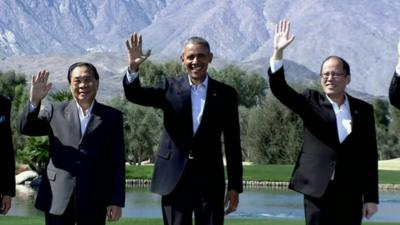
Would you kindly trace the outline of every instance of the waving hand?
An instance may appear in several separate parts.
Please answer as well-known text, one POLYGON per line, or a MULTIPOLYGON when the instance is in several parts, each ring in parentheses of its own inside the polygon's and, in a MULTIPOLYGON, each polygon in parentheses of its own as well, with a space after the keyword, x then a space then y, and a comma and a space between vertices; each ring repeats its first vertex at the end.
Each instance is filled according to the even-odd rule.
POLYGON ((278 60, 282 59, 284 49, 293 41, 295 37, 289 35, 290 29, 290 22, 287 20, 282 20, 276 25, 275 32, 275 33, 273 45, 274 50, 273 57, 274 59, 278 60))
POLYGON ((47 83, 49 75, 49 71, 44 70, 39 72, 38 73, 37 75, 32 77, 32 81, 30 93, 30 102, 35 106, 37 106, 40 102, 48 93, 52 85, 51 83, 47 83))
POLYGON ((129 70, 132 71, 138 71, 139 65, 145 61, 150 55, 152 51, 148 50, 145 54, 143 54, 142 49, 142 37, 139 33, 135 33, 131 35, 130 40, 129 38, 126 42, 126 46, 128 51, 128 56, 129 70))

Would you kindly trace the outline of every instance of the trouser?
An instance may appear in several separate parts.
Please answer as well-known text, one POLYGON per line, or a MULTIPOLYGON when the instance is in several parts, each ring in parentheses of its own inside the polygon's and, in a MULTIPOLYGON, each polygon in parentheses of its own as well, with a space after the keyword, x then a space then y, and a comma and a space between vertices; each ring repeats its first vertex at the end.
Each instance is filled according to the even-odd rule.
POLYGON ((77 213, 76 206, 76 197, 75 193, 74 193, 71 198, 69 203, 65 211, 62 215, 58 215, 50 214, 49 212, 45 212, 45 224, 48 225, 105 225, 106 211, 97 213, 94 215, 95 214, 90 215, 84 214, 86 215, 80 215, 77 213))
POLYGON ((199 181, 199 175, 198 177, 199 170, 196 170, 193 165, 189 163, 179 183, 172 193, 162 196, 162 209, 164 224, 167 225, 192 225, 192 216, 194 212, 194 220, 196 225, 222 225, 224 221, 224 193, 223 189, 219 192, 214 190, 220 187, 215 187, 213 192, 208 188, 204 188, 201 182, 210 182, 206 180, 199 181))
POLYGON ((340 187, 335 181, 331 181, 328 186, 327 190, 321 198, 315 198, 310 196, 304 195, 304 201, 305 215, 306 225, 361 225, 362 219, 362 196, 355 191, 351 191, 344 187, 340 187))

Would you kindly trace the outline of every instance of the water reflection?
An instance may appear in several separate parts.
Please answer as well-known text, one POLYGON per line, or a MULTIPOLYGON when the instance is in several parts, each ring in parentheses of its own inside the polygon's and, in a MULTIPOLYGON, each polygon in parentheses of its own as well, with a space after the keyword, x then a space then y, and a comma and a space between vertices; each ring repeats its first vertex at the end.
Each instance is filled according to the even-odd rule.
POLYGON ((12 207, 8 214, 12 215, 31 216, 41 215, 44 214, 40 211, 34 208, 34 202, 36 195, 37 192, 33 189, 28 186, 22 185, 16 185, 16 196, 17 197, 13 198, 12 205, 12 207))
MULTIPOLYGON (((259 189, 246 189, 240 196, 240 204, 238 210, 229 216, 232 218, 279 218, 300 219, 304 218, 303 205, 303 198, 300 194, 287 190, 259 189)), ((126 198, 126 206, 123 211, 123 217, 148 218, 161 218, 160 196, 159 196, 148 191, 148 188, 141 187, 139 188, 131 188, 127 189, 126 198)), ((400 221, 400 216, 399 212, 400 204, 400 192, 380 192, 380 200, 379 211, 371 221, 381 221, 396 222, 400 221)), ((36 192, 30 188, 25 186, 17 186, 17 195, 13 202, 13 206, 9 215, 31 216, 42 215, 42 212, 33 208, 36 192)))

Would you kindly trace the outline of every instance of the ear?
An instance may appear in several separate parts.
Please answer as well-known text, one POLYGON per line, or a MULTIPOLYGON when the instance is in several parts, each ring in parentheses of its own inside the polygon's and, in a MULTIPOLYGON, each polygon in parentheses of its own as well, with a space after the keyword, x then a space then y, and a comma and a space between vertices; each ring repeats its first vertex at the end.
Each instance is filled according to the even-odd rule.
POLYGON ((209 54, 209 63, 211 63, 213 59, 213 54, 211 51, 209 54))
POLYGON ((96 91, 100 90, 99 89, 99 80, 97 80, 96 85, 96 91))
POLYGON ((184 54, 182 53, 180 57, 181 61, 181 63, 184 63, 184 54))
POLYGON ((351 75, 347 75, 346 78, 346 85, 350 83, 351 81, 351 75))

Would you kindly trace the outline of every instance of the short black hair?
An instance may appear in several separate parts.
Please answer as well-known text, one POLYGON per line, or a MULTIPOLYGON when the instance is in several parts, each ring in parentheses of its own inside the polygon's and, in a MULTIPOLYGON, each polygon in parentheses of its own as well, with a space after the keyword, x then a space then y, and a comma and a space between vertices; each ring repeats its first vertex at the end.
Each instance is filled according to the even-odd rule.
POLYGON ((86 62, 76 62, 69 67, 68 72, 68 82, 71 83, 71 74, 73 70, 77 67, 87 67, 92 73, 94 77, 98 82, 99 78, 99 75, 96 68, 93 64, 86 62))
POLYGON ((210 50, 210 46, 208 42, 208 41, 201 37, 195 36, 193 36, 191 37, 185 41, 183 46, 185 49, 187 45, 192 44, 198 44, 203 46, 209 51, 207 52, 211 52, 210 50))
POLYGON ((344 71, 346 76, 349 75, 351 75, 350 71, 350 67, 346 60, 344 60, 344 59, 340 57, 335 55, 331 55, 324 59, 321 65, 320 72, 321 75, 322 73, 323 66, 325 62, 331 59, 336 59, 342 62, 343 68, 344 71))

